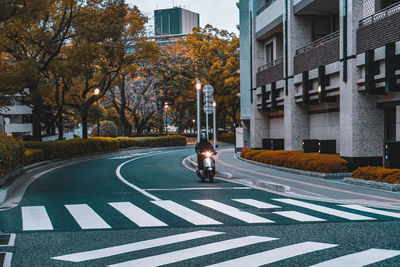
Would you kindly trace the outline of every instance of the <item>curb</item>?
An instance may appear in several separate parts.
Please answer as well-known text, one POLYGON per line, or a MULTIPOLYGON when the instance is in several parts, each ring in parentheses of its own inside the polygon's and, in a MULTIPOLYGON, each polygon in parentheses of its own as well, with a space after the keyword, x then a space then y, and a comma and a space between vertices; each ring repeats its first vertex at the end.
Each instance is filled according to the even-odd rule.
MULTIPOLYGON (((233 175, 230 173, 223 172, 219 172, 214 176, 223 178, 228 179, 233 179, 233 175)), ((189 162, 189 165, 196 169, 197 167, 197 163, 193 161, 192 162, 191 158, 189 158, 193 156, 190 156, 186 158, 189 162)))
POLYGON ((360 179, 348 177, 346 177, 345 179, 344 177, 344 182, 347 183, 362 186, 379 189, 391 191, 400 191, 400 184, 392 184, 379 182, 371 181, 360 179))
MULTIPOLYGON (((266 181, 261 179, 247 180, 248 179, 244 179, 246 180, 240 179, 235 180, 237 181, 241 184, 246 185, 251 185, 262 188, 266 189, 283 193, 286 193, 291 191, 290 187, 288 186, 266 181)), ((216 176, 216 177, 220 177, 228 179, 234 179, 233 175, 229 173, 223 172, 219 172, 216 176)), ((197 163, 190 159, 193 155, 184 159, 184 161, 186 160, 190 163, 188 164, 194 168, 197 168, 197 163)))
POLYGON ((303 175, 308 176, 325 179, 340 179, 351 176, 353 174, 351 173, 324 173, 305 171, 296 169, 288 168, 272 165, 267 164, 245 159, 235 154, 234 156, 238 159, 248 163, 277 170, 287 172, 303 175))

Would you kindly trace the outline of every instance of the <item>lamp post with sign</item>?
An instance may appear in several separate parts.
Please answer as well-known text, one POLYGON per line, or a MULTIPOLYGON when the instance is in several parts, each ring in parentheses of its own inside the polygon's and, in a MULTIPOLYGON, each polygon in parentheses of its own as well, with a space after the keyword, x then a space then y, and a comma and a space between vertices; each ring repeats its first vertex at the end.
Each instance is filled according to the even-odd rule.
POLYGON ((213 108, 212 104, 213 100, 213 95, 214 89, 211 85, 207 84, 208 85, 205 85, 203 89, 203 93, 205 94, 204 103, 205 101, 204 107, 204 111, 206 114, 206 123, 207 135, 207 139, 209 139, 209 130, 208 119, 208 115, 213 112, 213 108))
MULTIPOLYGON (((97 135, 99 138, 100 134, 100 129, 99 114, 99 107, 98 102, 99 102, 98 98, 96 102, 97 108, 97 113, 96 111, 97 117, 97 135)), ((94 92, 94 95, 97 95, 95 96, 99 95, 100 91, 97 87, 94 92)))
POLYGON ((197 100, 197 142, 200 142, 200 130, 201 132, 200 125, 200 96, 201 84, 200 80, 197 80, 196 82, 197 100))

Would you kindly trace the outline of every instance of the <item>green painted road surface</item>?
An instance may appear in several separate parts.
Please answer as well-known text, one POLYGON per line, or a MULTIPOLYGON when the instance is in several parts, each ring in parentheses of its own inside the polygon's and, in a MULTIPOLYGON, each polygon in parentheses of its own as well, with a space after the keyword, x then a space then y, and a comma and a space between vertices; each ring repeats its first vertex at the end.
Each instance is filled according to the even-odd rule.
POLYGON ((0 212, 0 266, 73 266, 158 266, 162 265, 179 266, 330 266, 400 266, 400 212, 396 211, 359 205, 328 203, 298 199, 220 180, 210 183, 201 183, 194 172, 182 166, 182 160, 193 153, 194 148, 167 148, 124 152, 59 168, 44 175, 31 184, 17 207, 0 212))

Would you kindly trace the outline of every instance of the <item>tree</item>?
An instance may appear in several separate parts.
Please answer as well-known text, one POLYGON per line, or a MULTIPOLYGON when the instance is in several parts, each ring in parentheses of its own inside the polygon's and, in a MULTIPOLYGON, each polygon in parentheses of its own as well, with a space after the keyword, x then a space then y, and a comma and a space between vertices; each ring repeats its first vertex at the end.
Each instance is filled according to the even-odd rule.
POLYGON ((204 28, 195 28, 192 34, 188 34, 185 44, 195 62, 197 76, 202 80, 202 84, 210 84, 215 88, 214 97, 217 103, 217 107, 222 113, 227 115, 232 126, 239 121, 240 102, 237 95, 240 91, 240 77, 238 72, 240 65, 240 61, 238 49, 239 47, 239 40, 234 33, 228 33, 227 31, 214 28, 209 24, 204 28))
POLYGON ((46 88, 42 84, 44 78, 47 74, 50 64, 55 60, 66 41, 70 38, 72 22, 76 14, 80 8, 83 2, 76 0, 26 0, 21 3, 8 5, 12 8, 10 13, 5 15, 0 22, 0 51, 1 55, 0 72, 0 88, 7 88, 9 93, 18 92, 27 94, 29 103, 32 107, 32 113, 33 135, 35 140, 41 140, 41 119, 43 104, 43 94, 40 89, 46 88))

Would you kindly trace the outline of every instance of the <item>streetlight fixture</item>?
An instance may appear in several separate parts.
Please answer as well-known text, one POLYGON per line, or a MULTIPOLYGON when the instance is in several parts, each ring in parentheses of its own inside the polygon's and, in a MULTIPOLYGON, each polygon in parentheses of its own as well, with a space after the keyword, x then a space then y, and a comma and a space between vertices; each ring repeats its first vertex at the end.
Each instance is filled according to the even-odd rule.
POLYGON ((216 101, 213 101, 213 135, 214 143, 213 141, 214 146, 214 150, 216 148, 217 144, 217 137, 216 120, 216 101))
POLYGON ((197 79, 196 83, 197 99, 197 142, 200 142, 200 130, 201 132, 200 125, 200 96, 201 84, 200 80, 197 79))
MULTIPOLYGON (((97 117, 97 135, 99 138, 100 134, 100 129, 99 114, 99 100, 98 98, 96 102, 97 108, 97 113, 96 111, 97 117)), ((100 94, 100 91, 97 87, 94 92, 94 96, 95 94, 96 96, 100 94)))
POLYGON ((164 105, 165 113, 165 131, 166 135, 168 135, 167 120, 167 113, 168 107, 169 107, 167 102, 166 101, 164 105))
POLYGON ((192 125, 193 134, 195 132, 194 127, 195 129, 195 124, 196 120, 194 118, 192 121, 193 123, 193 127, 192 125))

